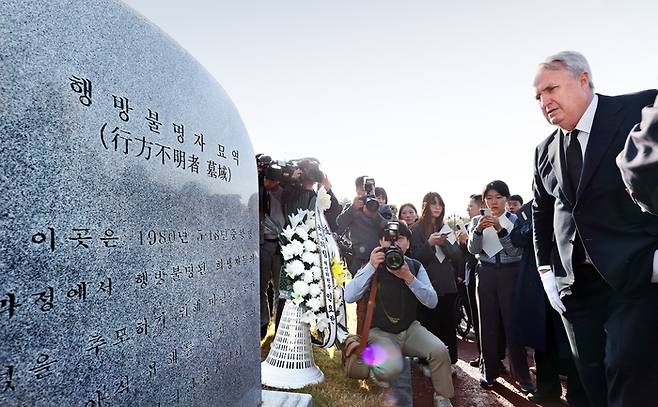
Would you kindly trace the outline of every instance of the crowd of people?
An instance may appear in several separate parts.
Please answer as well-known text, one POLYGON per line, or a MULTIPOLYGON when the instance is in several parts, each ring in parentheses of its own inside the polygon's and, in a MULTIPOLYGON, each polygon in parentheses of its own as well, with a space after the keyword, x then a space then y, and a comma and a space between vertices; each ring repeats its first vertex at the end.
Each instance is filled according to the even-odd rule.
POLYGON ((483 180, 483 189, 464 199, 470 222, 447 224, 445 203, 438 192, 428 191, 418 207, 412 203, 390 206, 386 192, 367 176, 356 177, 354 199, 343 208, 333 194, 328 177, 320 171, 316 159, 303 159, 287 172, 267 159, 258 161, 261 180, 261 336, 265 336, 278 296, 277 274, 280 268, 275 228, 267 225, 273 219, 282 226, 297 207, 312 208, 316 188, 323 186, 333 201, 325 215, 352 276, 345 288, 344 300, 357 303, 357 334, 364 330, 369 293, 377 287, 367 344, 386 356, 368 361, 372 380, 386 387, 406 369, 404 356, 417 357, 433 384, 436 406, 450 406, 454 391, 452 380, 458 357, 456 302, 461 292, 474 327, 479 356, 469 363, 481 370, 480 387, 493 390, 497 378, 509 370, 509 374, 532 402, 559 400, 562 394, 560 375, 567 375, 567 401, 574 406, 644 406, 658 380, 658 219, 655 214, 658 201, 656 148, 658 111, 647 107, 657 98, 655 89, 612 98, 594 93, 591 70, 583 55, 569 51, 550 56, 540 65, 534 84, 540 109, 556 130, 535 149, 534 198, 525 204, 521 196, 511 194, 506 182, 483 180), (404 262, 389 262, 387 248, 393 244, 404 253, 404 262), (537 380, 531 379, 527 350, 533 350, 537 380), (640 137, 654 137, 653 151, 645 139, 640 137), (653 156, 653 165, 642 161, 653 156))

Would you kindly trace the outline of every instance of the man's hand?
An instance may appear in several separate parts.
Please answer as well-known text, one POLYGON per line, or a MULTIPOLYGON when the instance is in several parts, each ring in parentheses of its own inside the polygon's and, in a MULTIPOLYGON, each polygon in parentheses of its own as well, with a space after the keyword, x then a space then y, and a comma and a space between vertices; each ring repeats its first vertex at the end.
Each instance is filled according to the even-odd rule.
POLYGON ((448 234, 442 234, 438 232, 434 232, 436 233, 432 233, 428 239, 428 243, 430 246, 439 245, 443 244, 447 239, 448 234))
POLYGON ((327 192, 331 191, 332 186, 330 182, 326 173, 323 174, 323 180, 322 178, 321 184, 325 189, 327 192))
POLYGON ((355 210, 359 210, 363 208, 364 207, 364 203, 363 199, 359 196, 356 196, 353 200, 351 208, 352 208, 355 210))
MULTIPOLYGON (((412 283, 414 276, 411 272, 406 262, 405 261, 403 265, 400 269, 396 270, 387 269, 390 273, 405 281, 407 285, 412 283)), ((382 259, 383 261, 383 256, 382 259)))
POLYGON ((382 247, 378 245, 371 253, 369 262, 376 270, 379 266, 379 265, 383 263, 385 256, 385 254, 381 251, 382 247))
POLYGON ((554 273, 551 269, 547 269, 547 271, 543 269, 539 271, 541 280, 545 291, 552 307, 561 315, 566 309, 560 298, 557 288, 556 280, 554 273))

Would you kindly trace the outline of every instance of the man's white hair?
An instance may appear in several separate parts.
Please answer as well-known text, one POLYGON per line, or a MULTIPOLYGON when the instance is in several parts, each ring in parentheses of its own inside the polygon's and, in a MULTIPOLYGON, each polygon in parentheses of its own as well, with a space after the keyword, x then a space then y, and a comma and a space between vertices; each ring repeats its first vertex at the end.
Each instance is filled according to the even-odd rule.
POLYGON ((547 57, 543 62, 539 64, 541 68, 552 70, 565 69, 572 73, 575 78, 578 78, 581 73, 586 72, 588 73, 588 84, 591 89, 594 89, 592 77, 592 73, 587 60, 583 55, 575 51, 563 51, 547 57))

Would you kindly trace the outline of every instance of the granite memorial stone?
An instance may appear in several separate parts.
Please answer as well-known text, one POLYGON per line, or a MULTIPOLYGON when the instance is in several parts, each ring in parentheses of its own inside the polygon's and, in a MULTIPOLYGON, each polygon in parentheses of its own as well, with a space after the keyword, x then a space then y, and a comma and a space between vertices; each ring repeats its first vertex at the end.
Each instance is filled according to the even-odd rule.
POLYGON ((51 0, 34 1, 2 0, 0 4, 0 128, 2 200, 0 204, 0 406, 257 406, 261 400, 258 333, 258 247, 257 180, 253 150, 240 116, 222 88, 194 59, 158 29, 123 4, 107 0, 79 1, 51 0))

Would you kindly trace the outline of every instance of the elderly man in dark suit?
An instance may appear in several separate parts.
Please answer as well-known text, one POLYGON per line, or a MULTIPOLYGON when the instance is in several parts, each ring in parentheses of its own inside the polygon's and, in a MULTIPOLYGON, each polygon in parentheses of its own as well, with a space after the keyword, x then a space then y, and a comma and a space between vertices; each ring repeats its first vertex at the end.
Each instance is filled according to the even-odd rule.
POLYGON ((643 209, 658 216, 658 96, 653 105, 645 107, 642 111, 642 120, 630 133, 623 150, 617 158, 617 163, 621 171, 622 177, 629 192, 638 205, 643 209))
POLYGON ((533 221, 535 253, 540 277, 550 303, 562 316, 583 386, 591 404, 595 406, 646 406, 653 398, 658 385, 658 284, 651 283, 654 253, 658 246, 658 218, 641 211, 626 193, 615 159, 624 146, 629 131, 640 119, 640 110, 656 97, 657 92, 653 90, 613 97, 595 94, 589 65, 581 54, 567 51, 549 57, 540 66, 534 82, 537 100, 546 119, 558 128, 537 147, 535 154, 533 221), (551 268, 551 246, 556 243, 564 270, 556 273, 551 268))

